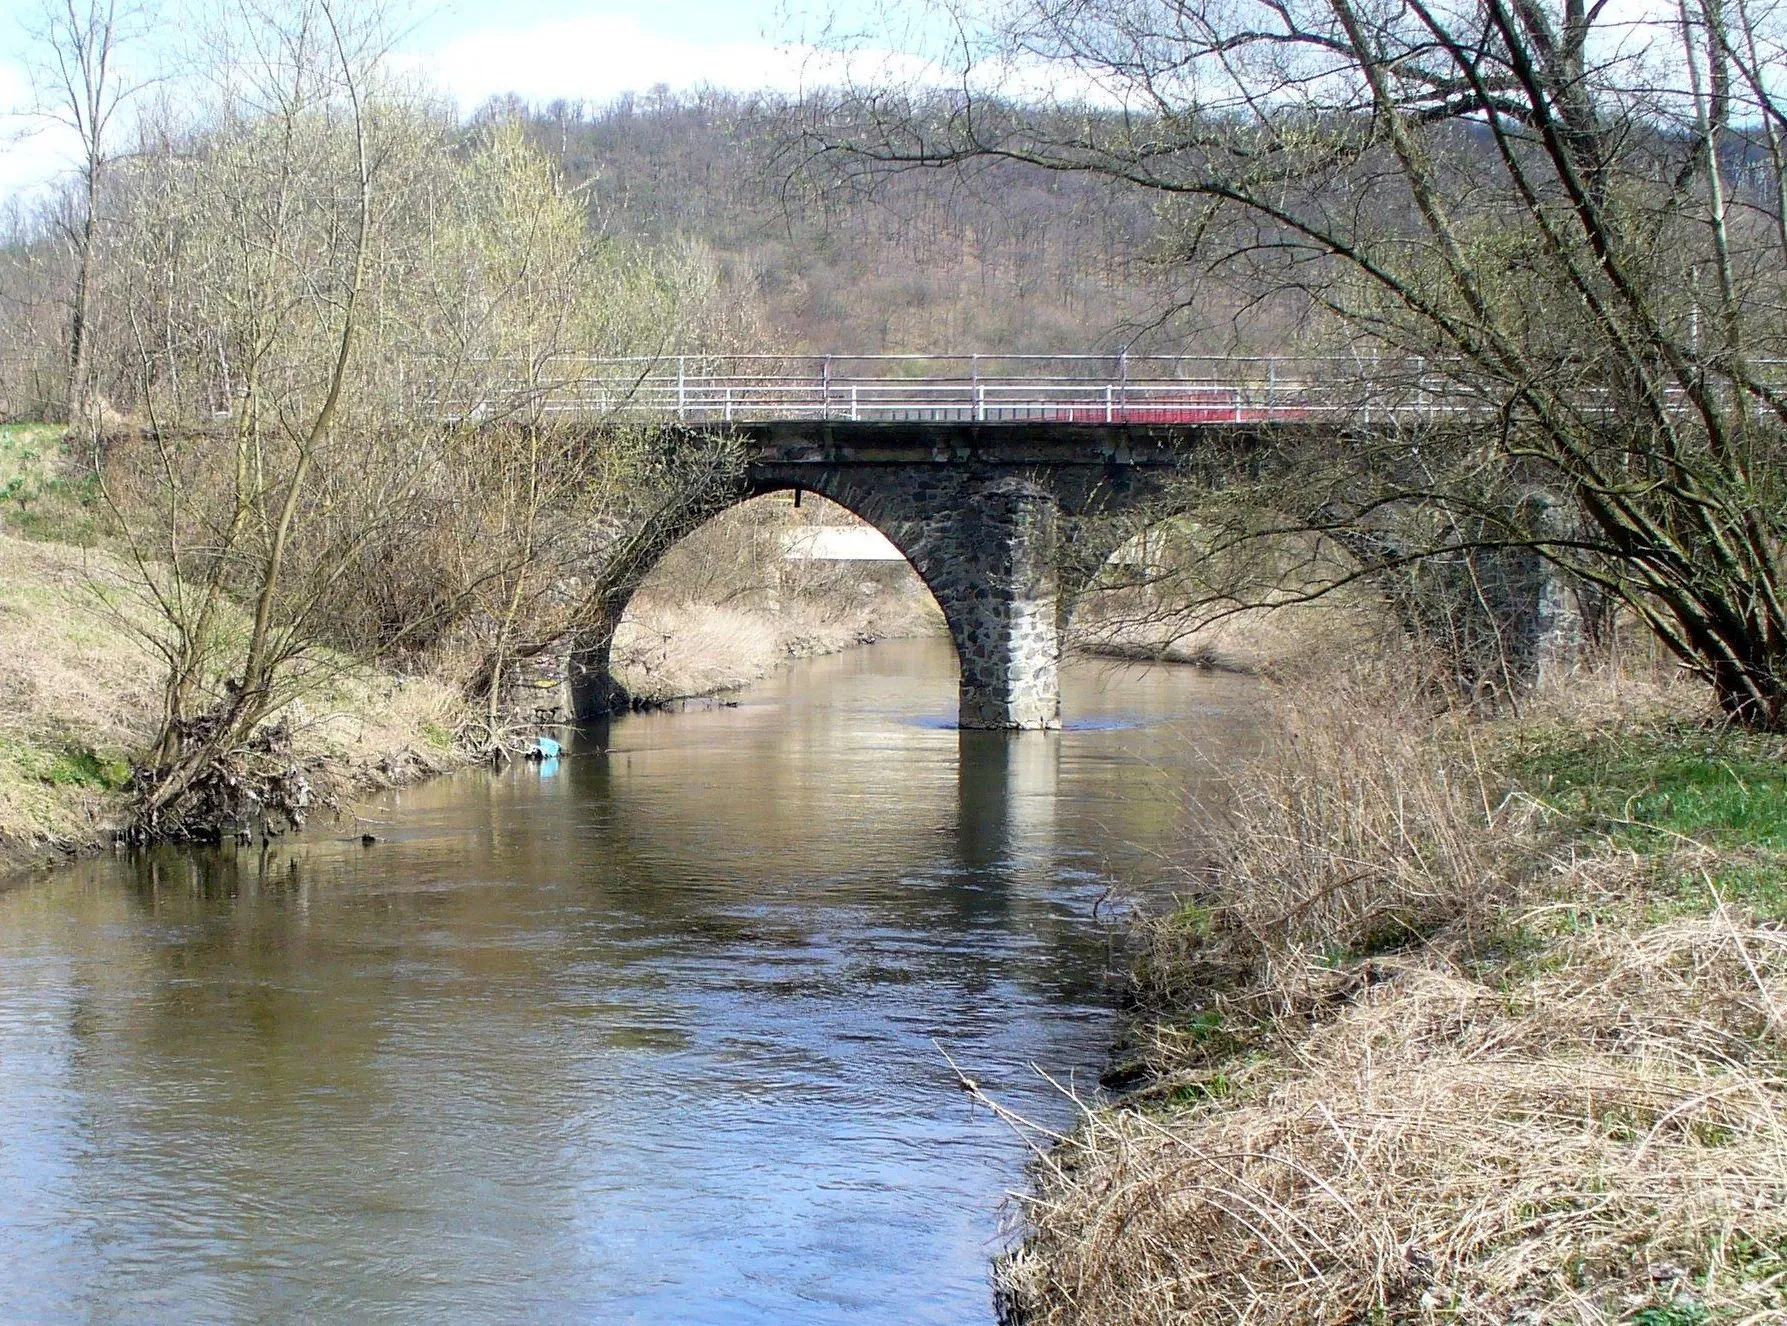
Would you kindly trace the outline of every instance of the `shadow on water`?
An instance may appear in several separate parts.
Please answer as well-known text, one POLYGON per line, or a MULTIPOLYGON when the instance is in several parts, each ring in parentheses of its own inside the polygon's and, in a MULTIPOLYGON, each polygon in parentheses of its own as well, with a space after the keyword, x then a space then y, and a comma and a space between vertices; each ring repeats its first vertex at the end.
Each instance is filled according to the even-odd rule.
POLYGON ((986 1321, 1002 1194, 1021 1182, 1024 1146, 961 1098, 937 1044, 1021 1112, 1059 1124, 1071 1111, 1030 1066, 1089 1082, 1110 1038, 1111 934, 1093 913, 1113 884, 1147 885, 1212 759, 1241 729, 1246 686, 1171 668, 1068 675, 1066 706, 1082 725, 1048 735, 959 732, 917 721, 947 710, 955 683, 949 646, 916 641, 796 664, 723 710, 629 716, 584 736, 558 765, 463 774, 380 798, 353 820, 272 843, 88 862, 0 898, 0 1302, 19 1319, 166 1321, 563 1319, 737 1323, 986 1321))

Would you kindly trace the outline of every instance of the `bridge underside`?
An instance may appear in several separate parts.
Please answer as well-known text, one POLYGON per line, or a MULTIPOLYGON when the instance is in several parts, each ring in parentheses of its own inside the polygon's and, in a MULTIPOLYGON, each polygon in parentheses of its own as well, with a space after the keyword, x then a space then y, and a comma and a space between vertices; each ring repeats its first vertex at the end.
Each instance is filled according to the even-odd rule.
POLYGON ((605 622, 587 636, 570 662, 573 705, 581 719, 607 710, 616 694, 608 673, 610 641, 627 601, 658 555, 724 507, 769 492, 798 488, 834 500, 880 530, 910 561, 942 608, 960 661, 959 723, 971 729, 1040 729, 1059 725, 1061 632, 1074 599, 1132 529, 1134 514, 1159 499, 1165 478, 1186 459, 1188 434, 1209 433, 1199 450, 1222 451, 1258 430, 1020 424, 835 422, 746 426, 735 430, 749 448, 745 477, 738 490, 658 530, 657 548, 610 598, 605 622))

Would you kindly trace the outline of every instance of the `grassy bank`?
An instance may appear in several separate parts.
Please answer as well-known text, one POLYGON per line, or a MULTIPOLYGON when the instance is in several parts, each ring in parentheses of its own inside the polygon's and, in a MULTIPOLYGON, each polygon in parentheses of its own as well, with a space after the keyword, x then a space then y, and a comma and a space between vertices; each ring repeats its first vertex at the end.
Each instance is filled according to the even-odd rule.
POLYGON ((1146 923, 1122 1098, 1096 1109, 1039 1164, 1028 1243, 1000 1268, 1008 1301, 1024 1321, 1062 1323, 1616 1322, 1662 1326, 1787 1320, 1787 749, 1780 740, 1719 731, 1695 696, 1613 677, 1547 700, 1518 720, 1484 723, 1419 712, 1404 686, 1356 675, 1282 693, 1278 737, 1237 782, 1235 802, 1212 827, 1205 863, 1182 879, 1177 908, 1146 923))
MULTIPOLYGON (((121 823, 130 762, 151 739, 158 719, 160 667, 120 586, 127 582, 124 567, 107 553, 0 534, 0 653, 9 663, 0 684, 0 875, 102 844, 121 823)), ((325 799, 426 775, 457 763, 453 740, 460 702, 449 689, 427 680, 394 677, 367 667, 334 667, 282 713, 293 729, 295 752, 325 799)))
POLYGON ((915 590, 871 584, 871 593, 790 596, 772 609, 761 601, 727 604, 659 598, 643 593, 631 606, 616 637, 613 659, 617 678, 635 699, 647 705, 734 691, 759 680, 793 659, 825 655, 880 640, 943 633, 941 615, 921 585, 915 590))
MULTIPOLYGON (((123 822, 130 765, 152 741, 160 711, 162 663, 147 642, 156 622, 130 592, 137 579, 106 543, 92 486, 52 425, 0 426, 0 653, 9 663, 0 681, 0 876, 103 844, 123 822)), ((940 616, 907 567, 779 568, 779 534, 790 514, 771 504, 721 520, 677 550, 636 599, 616 641, 615 660, 622 683, 647 703, 724 692, 757 680, 791 658, 827 653, 875 639, 941 630, 940 616)), ((295 756, 324 801, 454 768, 466 758, 455 737, 466 715, 460 688, 445 680, 399 676, 329 656, 297 700, 274 718, 292 729, 295 756)))

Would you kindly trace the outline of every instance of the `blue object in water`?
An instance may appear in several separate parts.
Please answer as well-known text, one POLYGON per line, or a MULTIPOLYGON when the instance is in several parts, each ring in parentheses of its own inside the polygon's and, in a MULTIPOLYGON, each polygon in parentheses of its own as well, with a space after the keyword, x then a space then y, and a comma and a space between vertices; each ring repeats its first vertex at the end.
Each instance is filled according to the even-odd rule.
POLYGON ((562 753, 562 745, 551 737, 542 735, 538 738, 534 754, 541 759, 555 759, 562 753))

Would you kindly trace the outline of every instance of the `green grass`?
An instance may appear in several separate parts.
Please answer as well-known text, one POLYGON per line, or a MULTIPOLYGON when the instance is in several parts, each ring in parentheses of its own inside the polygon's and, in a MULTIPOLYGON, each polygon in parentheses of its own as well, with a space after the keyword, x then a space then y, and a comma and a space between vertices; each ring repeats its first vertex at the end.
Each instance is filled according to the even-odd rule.
POLYGON ((1683 724, 1592 735, 1548 734, 1529 744, 1516 762, 1515 773, 1524 790, 1576 823, 1583 832, 1604 835, 1618 846, 1661 861, 1657 887, 1664 912, 1705 908, 1715 890, 1722 899, 1746 903, 1772 915, 1787 917, 1787 743, 1780 738, 1683 724), (1693 845, 1716 849, 1720 858, 1715 868, 1672 871, 1664 859, 1676 848, 1693 845))
POLYGON ((97 482, 67 454, 60 425, 16 424, 0 426, 0 518, 7 530, 23 537, 84 545, 93 543, 99 533, 100 496, 97 482))
POLYGON ((1161 1105, 1170 1109, 1183 1109, 1223 1100, 1234 1094, 1234 1083, 1226 1073, 1218 1072, 1207 1078, 1178 1085, 1162 1099, 1161 1105))
POLYGON ((118 754, 105 754, 81 745, 42 746, 15 739, 0 738, 0 758, 10 763, 23 778, 56 788, 86 788, 105 791, 121 790, 130 777, 130 765, 118 754))
POLYGON ((1760 847, 1787 852, 1787 744, 1779 738, 1683 727, 1582 738, 1529 751, 1516 771, 1531 794, 1639 852, 1658 851, 1685 837, 1712 847, 1760 847))
POLYGON ((1710 1320, 1710 1314, 1705 1307, 1696 1302, 1676 1300, 1666 1304, 1648 1306, 1640 1309, 1631 1319, 1632 1326, 1702 1326, 1710 1320))

